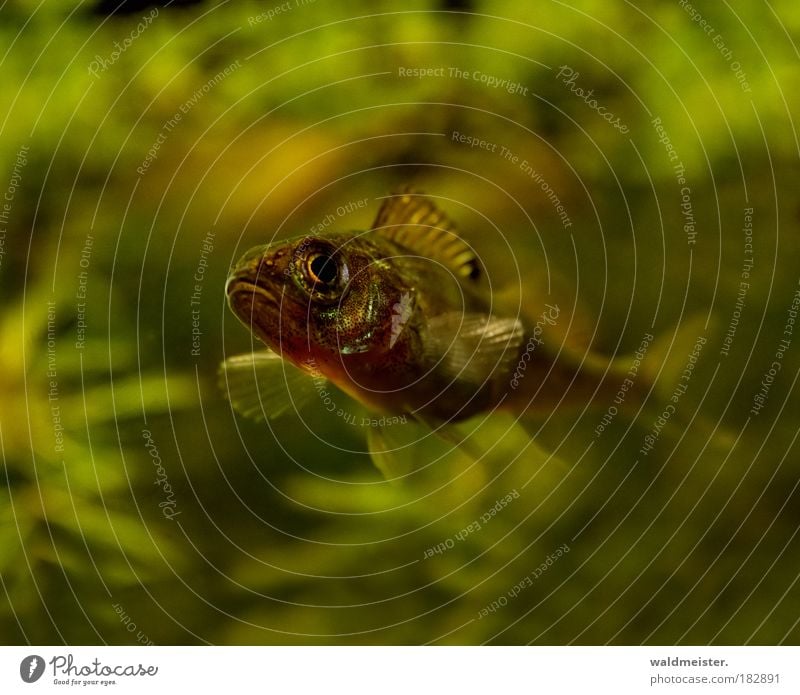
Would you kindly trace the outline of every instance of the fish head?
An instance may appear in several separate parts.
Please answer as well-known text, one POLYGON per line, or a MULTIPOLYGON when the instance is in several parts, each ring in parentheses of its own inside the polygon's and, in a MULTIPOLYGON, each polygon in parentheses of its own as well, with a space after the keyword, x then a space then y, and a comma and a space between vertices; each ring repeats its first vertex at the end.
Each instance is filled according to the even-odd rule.
POLYGON ((260 246, 248 251, 233 268, 226 289, 230 308, 246 327, 273 351, 306 371, 320 373, 345 388, 357 378, 362 367, 368 371, 381 363, 381 357, 391 352, 399 353, 408 348, 399 328, 398 315, 407 320, 412 306, 411 293, 403 278, 375 244, 357 233, 341 233, 324 237, 307 236, 277 245, 260 246))

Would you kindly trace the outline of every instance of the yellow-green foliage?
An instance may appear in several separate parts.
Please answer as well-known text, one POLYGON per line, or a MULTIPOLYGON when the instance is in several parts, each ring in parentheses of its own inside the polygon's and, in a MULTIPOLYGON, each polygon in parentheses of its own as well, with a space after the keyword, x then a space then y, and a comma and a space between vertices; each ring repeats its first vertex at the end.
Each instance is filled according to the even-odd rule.
POLYGON ((0 581, 0 635, 5 643, 539 643, 796 642, 798 598, 797 375, 800 340, 796 334, 761 414, 747 415, 783 332, 796 283, 800 9, 796 2, 695 3, 741 64, 752 92, 745 92, 724 56, 677 2, 475 2, 472 16, 442 11, 442 4, 315 1, 261 22, 250 21, 273 3, 227 2, 164 9, 105 71, 89 72, 98 56, 106 61, 149 11, 109 17, 92 14, 90 3, 3 4, 0 28, 4 109, 0 115, 0 197, 19 169, 0 264, 0 581), (594 431, 609 402, 578 412, 557 411, 509 429, 507 416, 491 417, 474 437, 489 453, 479 463, 433 439, 406 453, 421 469, 401 484, 385 482, 364 453, 364 432, 315 406, 269 425, 239 420, 216 386, 216 368, 225 355, 252 349, 251 338, 224 306, 224 284, 231 262, 252 245, 303 232, 349 201, 370 198, 369 208, 335 223, 363 229, 378 206, 374 198, 408 181, 441 197, 499 285, 521 279, 522 294, 553 282, 582 305, 578 327, 599 351, 633 352, 645 331, 670 332, 682 317, 709 315, 708 345, 680 407, 648 457, 638 453, 675 384, 662 382, 643 407, 630 403, 599 438, 594 431), (741 280, 745 207, 755 207, 754 269, 731 354, 719 355, 741 280), (453 130, 484 139, 526 159, 558 193, 573 223, 567 231, 540 186, 506 158, 452 142, 453 130), (659 116, 687 172, 698 237, 689 254, 675 173, 651 122, 659 116), (623 136, 556 77, 562 64, 630 129, 623 136), (445 77, 402 78, 398 68, 445 68, 445 77), (521 95, 485 84, 476 72, 520 85, 521 95), (569 547, 512 598, 508 594, 564 546, 569 547), (192 355, 192 309, 199 309, 200 353, 192 355), (200 259, 206 259, 198 305, 191 305, 200 259), (138 628, 131 633, 114 606, 121 606, 138 628))

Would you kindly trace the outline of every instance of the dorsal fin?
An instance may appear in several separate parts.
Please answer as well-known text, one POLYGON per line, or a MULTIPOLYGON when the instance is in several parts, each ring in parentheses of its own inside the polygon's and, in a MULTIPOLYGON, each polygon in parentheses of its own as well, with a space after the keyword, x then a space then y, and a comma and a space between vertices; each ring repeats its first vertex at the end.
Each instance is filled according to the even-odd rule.
POLYGON ((454 223, 425 195, 407 188, 395 193, 385 199, 372 226, 373 230, 416 254, 439 261, 454 272, 460 279, 476 281, 480 275, 480 267, 475 253, 458 235, 454 223))

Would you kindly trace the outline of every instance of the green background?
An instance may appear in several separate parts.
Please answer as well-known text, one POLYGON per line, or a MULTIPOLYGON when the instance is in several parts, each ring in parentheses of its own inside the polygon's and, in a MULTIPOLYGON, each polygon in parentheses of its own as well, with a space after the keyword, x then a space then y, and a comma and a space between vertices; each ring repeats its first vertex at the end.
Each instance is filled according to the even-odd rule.
MULTIPOLYGON (((800 8, 795 1, 696 2, 709 35, 678 2, 467 2, 461 14, 435 3, 289 2, 287 10, 256 23, 254 17, 279 5, 233 2, 165 8, 139 33, 147 8, 123 16, 94 13, 90 4, 6 2, 1 10, 0 196, 15 181, 0 259, 0 451, 0 639, 4 643, 223 644, 504 643, 796 643, 800 637, 797 336, 790 343, 761 413, 749 414, 785 328, 798 282, 798 118, 800 8), (549 286, 564 307, 577 300, 587 340, 598 353, 632 352, 648 330, 668 337, 691 319, 708 340, 685 395, 648 457, 638 453, 681 373, 667 368, 647 401, 621 412, 600 438, 594 432, 608 402, 578 412, 557 410, 508 432, 509 417, 490 417, 477 437, 496 446, 478 464, 428 439, 405 452, 422 470, 401 484, 385 483, 363 452, 364 428, 349 426, 315 406, 267 425, 236 417, 215 382, 222 357, 252 349, 251 337, 226 309, 223 289, 229 266, 250 246, 302 233, 333 214, 332 228, 366 228, 378 208, 377 198, 408 181, 437 197, 481 255, 494 285, 524 299, 549 286), (744 257, 744 210, 753 207, 754 268, 729 355, 719 353, 735 307, 744 257), (651 121, 659 117, 685 169, 698 238, 688 245, 675 171, 651 121), (557 194, 573 223, 567 230, 541 186, 497 152, 501 146, 529 162, 557 194), (575 82, 630 128, 625 135, 606 122, 556 75, 563 64, 579 74, 575 82), (142 431, 150 431, 179 515, 167 520, 158 505, 167 499, 142 431), (190 305, 206 236, 213 233, 197 307, 190 305), (85 347, 76 347, 82 270, 85 278, 85 347), (453 141, 454 130, 499 145, 494 153, 453 141), (474 532, 461 533, 512 492, 519 494, 474 532), (477 73, 522 85, 515 95, 473 78, 477 73), (405 68, 445 68, 443 77, 401 77, 405 68), (200 355, 192 355, 192 308, 199 307, 200 355), (512 590, 550 557, 551 565, 518 593, 512 590), (53 405, 64 428, 63 452, 57 450, 53 405), (367 198, 368 206, 339 216, 336 207, 367 198), (161 138, 158 154, 142 176, 137 170, 161 138), (94 76, 89 69, 98 56, 109 64, 94 76), (116 60, 114 47, 137 34, 116 60), (453 548, 424 557, 441 542, 453 548), (47 400, 52 379, 58 401, 47 400)), ((677 341, 664 364, 683 365, 692 346, 677 341)))

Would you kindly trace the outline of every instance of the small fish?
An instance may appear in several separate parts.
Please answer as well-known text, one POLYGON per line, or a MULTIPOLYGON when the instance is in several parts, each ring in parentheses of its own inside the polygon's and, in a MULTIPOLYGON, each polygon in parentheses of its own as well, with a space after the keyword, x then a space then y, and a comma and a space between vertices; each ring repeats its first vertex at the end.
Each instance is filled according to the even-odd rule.
POLYGON ((631 366, 628 359, 612 361, 574 345, 564 336, 569 322, 556 301, 541 301, 528 307, 529 316, 502 312, 492 295, 475 251, 457 234, 455 226, 428 196, 406 189, 385 198, 371 229, 311 236, 251 249, 235 265, 225 287, 231 311, 269 350, 228 359, 223 366, 223 381, 234 407, 246 416, 271 418, 301 404, 324 378, 372 411, 386 416, 407 416, 443 433, 448 425, 493 410, 546 412, 563 403, 583 403, 616 390, 631 366))

